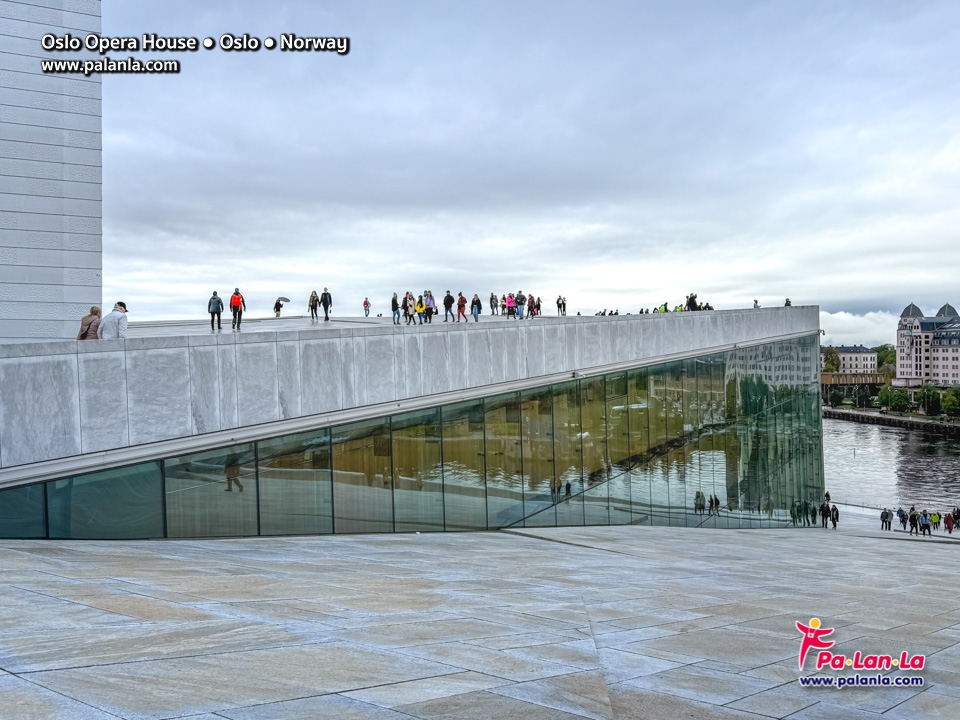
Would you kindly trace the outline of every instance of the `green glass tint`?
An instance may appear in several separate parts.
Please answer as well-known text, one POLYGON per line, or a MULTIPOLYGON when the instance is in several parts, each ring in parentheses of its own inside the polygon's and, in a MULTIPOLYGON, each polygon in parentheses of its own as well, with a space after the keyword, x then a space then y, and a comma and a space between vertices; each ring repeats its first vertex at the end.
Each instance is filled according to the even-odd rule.
POLYGON ((49 534, 50 538, 85 539, 162 538, 164 534, 163 517, 162 479, 159 463, 151 462, 137 465, 53 481, 47 484, 49 534))
POLYGON ((37 484, 0 491, 0 538, 42 538, 46 536, 44 510, 44 488, 42 484, 37 484))

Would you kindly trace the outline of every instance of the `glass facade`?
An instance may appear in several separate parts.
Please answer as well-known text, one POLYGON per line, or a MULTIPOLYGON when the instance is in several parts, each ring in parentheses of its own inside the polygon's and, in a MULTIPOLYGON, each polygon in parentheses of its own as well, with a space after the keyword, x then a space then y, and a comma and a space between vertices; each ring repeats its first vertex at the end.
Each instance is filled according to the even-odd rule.
POLYGON ((0 537, 101 539, 210 537, 486 530, 499 528, 625 524, 723 527, 766 527, 790 524, 790 509, 797 500, 820 501, 823 485, 817 337, 812 336, 636 368, 421 410, 0 491, 0 537))

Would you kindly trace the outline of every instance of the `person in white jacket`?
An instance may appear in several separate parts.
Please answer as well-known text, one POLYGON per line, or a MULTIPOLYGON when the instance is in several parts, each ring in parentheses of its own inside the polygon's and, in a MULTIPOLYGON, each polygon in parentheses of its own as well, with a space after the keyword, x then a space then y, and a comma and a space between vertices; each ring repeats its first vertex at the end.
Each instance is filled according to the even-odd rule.
POLYGON ((106 339, 125 338, 128 321, 126 314, 127 313, 126 304, 122 301, 118 301, 113 308, 112 312, 102 319, 97 331, 97 335, 99 339, 106 339))

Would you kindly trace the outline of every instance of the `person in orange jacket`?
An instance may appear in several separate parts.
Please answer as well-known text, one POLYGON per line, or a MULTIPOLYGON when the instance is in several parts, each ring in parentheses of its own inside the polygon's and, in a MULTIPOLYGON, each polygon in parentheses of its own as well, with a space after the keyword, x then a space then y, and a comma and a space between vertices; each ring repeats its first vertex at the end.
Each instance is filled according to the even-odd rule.
POLYGON ((240 329, 242 318, 242 314, 246 309, 245 300, 239 290, 239 288, 235 288, 235 291, 230 300, 230 304, 233 320, 232 327, 236 330, 240 329))

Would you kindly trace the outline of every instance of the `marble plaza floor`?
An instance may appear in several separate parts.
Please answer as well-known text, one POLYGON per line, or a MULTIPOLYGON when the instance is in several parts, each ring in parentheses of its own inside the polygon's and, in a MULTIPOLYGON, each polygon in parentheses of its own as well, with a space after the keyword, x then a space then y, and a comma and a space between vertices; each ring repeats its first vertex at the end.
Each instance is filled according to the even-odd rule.
POLYGON ((632 527, 561 528, 497 533, 343 536, 203 541, 109 542, 0 541, 0 718, 82 720, 183 717, 242 720, 310 718, 454 719, 467 718, 739 718, 852 719, 960 717, 960 592, 956 542, 918 541, 899 533, 879 533, 873 515, 844 510, 840 529, 732 530, 632 527), (818 616, 848 651, 926 653, 925 688, 802 689, 797 682, 798 633, 793 623, 818 616))

